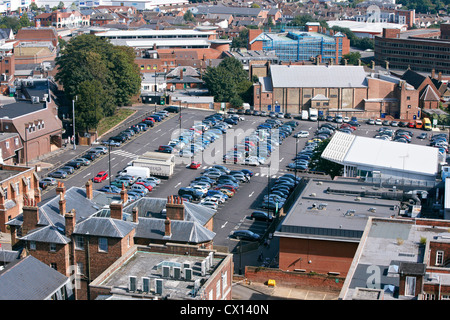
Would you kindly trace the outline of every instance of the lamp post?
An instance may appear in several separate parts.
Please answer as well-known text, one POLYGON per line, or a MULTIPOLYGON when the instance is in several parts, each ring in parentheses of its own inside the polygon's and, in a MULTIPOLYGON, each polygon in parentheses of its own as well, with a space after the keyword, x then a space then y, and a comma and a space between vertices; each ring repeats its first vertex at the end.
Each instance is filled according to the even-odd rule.
POLYGON ((75 100, 73 98, 72 103, 72 108, 73 116, 72 114, 73 122, 73 150, 76 150, 76 146, 75 131, 75 102, 77 100, 77 96, 75 96, 75 100))
MULTIPOLYGON (((294 161, 295 175, 295 185, 297 185, 297 168, 296 161, 294 161)), ((298 149, 298 136, 296 136, 296 147, 295 158, 297 157, 298 149)))

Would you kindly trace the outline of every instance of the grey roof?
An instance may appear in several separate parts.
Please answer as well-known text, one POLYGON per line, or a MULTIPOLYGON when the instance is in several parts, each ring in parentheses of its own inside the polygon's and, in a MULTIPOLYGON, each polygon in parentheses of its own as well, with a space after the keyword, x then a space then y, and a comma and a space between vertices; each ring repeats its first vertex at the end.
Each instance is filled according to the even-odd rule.
POLYGON ((367 87, 366 74, 362 66, 345 66, 335 65, 331 66, 317 65, 308 66, 304 65, 271 65, 270 69, 271 73, 273 87, 290 88, 326 88, 330 87, 339 88, 363 88, 367 87))
POLYGON ((14 261, 20 259, 20 257, 21 251, 9 250, 1 250, 0 259, 0 260, 2 266, 4 263, 9 263, 14 261))
POLYGON ((45 103, 36 103, 34 104, 28 101, 15 101, 17 102, 2 105, 0 109, 0 118, 6 117, 12 119, 34 112, 41 110, 46 108, 45 103))
POLYGON ((128 234, 136 227, 135 223, 110 218, 98 217, 93 216, 76 224, 73 234, 89 235, 102 237, 121 238, 125 237, 128 234))
POLYGON ((67 244, 71 242, 70 238, 66 237, 64 234, 64 229, 50 225, 46 226, 40 227, 33 230, 24 236, 20 238, 20 240, 51 243, 63 244, 67 244))
POLYGON ((141 238, 159 240, 165 239, 178 242, 198 243, 207 242, 213 240, 215 233, 197 223, 199 222, 189 221, 171 220, 171 228, 172 236, 169 238, 165 238, 165 219, 155 218, 139 218, 139 223, 136 228, 136 238, 141 238))
POLYGON ((230 7, 223 6, 217 5, 213 5, 209 6, 198 6, 190 9, 194 15, 201 14, 206 14, 210 13, 215 14, 230 14, 234 16, 257 16, 263 9, 259 8, 237 7, 238 6, 230 7))
POLYGON ((22 259, 8 265, 4 270, 0 272, 0 300, 41 300, 48 299, 51 295, 68 281, 67 277, 40 261, 32 256, 28 256, 22 259))

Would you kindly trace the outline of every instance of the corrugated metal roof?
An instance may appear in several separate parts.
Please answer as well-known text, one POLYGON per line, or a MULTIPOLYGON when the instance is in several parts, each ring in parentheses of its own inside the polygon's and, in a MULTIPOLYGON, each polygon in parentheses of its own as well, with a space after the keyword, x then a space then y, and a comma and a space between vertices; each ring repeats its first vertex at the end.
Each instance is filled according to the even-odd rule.
POLYGON ((366 74, 362 66, 345 66, 335 65, 331 66, 317 65, 271 65, 271 74, 273 87, 286 88, 326 88, 330 87, 337 88, 363 88, 367 87, 366 74))
POLYGON ((322 158, 339 163, 342 163, 356 136, 340 132, 336 132, 331 140, 323 152, 321 156, 322 158))

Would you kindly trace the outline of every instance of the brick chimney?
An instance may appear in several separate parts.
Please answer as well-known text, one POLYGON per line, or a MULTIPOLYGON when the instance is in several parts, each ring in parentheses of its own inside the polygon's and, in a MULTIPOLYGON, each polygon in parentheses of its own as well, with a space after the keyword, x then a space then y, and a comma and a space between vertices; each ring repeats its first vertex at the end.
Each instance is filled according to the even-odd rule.
POLYGON ((184 220, 185 218, 185 209, 184 204, 182 198, 179 197, 169 196, 167 200, 166 207, 166 217, 167 217, 172 220, 184 220))
POLYGON ((65 192, 66 190, 63 182, 59 181, 56 188, 56 193, 60 195, 61 195, 61 192, 65 198, 65 192))
POLYGON ((123 204, 120 202, 114 202, 110 204, 110 217, 114 219, 122 220, 123 218, 122 209, 123 211, 123 204))
POLYGON ((127 190, 124 185, 125 184, 122 184, 122 188, 120 192, 121 199, 123 204, 126 204, 127 200, 128 202, 128 197, 127 190))
POLYGON ((75 209, 72 209, 71 212, 65 214, 65 234, 67 237, 71 237, 75 228, 76 220, 76 213, 75 209))
POLYGON ((66 201, 63 193, 60 193, 59 208, 60 213, 63 217, 66 213, 66 201))
POLYGON ((41 201, 41 194, 40 189, 36 188, 34 191, 34 199, 36 204, 40 203, 41 201))
POLYGON ((33 199, 28 199, 24 201, 23 211, 23 215, 22 234, 25 235, 29 233, 29 232, 37 227, 39 219, 39 209, 33 199))
POLYGON ((435 77, 435 69, 433 68, 431 72, 431 78, 434 79, 435 77))
POLYGON ((93 198, 93 185, 92 180, 88 180, 85 185, 86 191, 86 198, 90 200, 94 199, 93 198))
POLYGON ((442 72, 439 72, 438 75, 438 81, 442 81, 442 72))
POLYGON ((180 80, 183 80, 183 68, 180 68, 180 80))
POLYGON ((164 236, 167 237, 171 237, 172 233, 171 232, 171 221, 167 216, 164 223, 165 225, 165 232, 164 236))
POLYGON ((132 221, 136 223, 138 222, 138 207, 133 207, 132 212, 132 221))

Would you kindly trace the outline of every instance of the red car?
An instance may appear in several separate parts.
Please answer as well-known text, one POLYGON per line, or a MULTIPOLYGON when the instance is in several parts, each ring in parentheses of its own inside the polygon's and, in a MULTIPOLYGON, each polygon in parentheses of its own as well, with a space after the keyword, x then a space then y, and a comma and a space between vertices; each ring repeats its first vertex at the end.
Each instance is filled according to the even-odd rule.
POLYGON ((155 123, 155 119, 151 117, 148 117, 146 118, 142 121, 148 120, 153 122, 154 123, 155 123))
POLYGON ((107 178, 108 177, 108 173, 106 171, 102 171, 98 173, 93 179, 94 182, 101 182, 107 178))
POLYGON ((152 191, 153 186, 149 184, 147 184, 143 182, 137 182, 134 184, 143 185, 148 191, 152 191))
POLYGON ((414 128, 415 127, 415 123, 413 122, 409 122, 408 125, 409 128, 414 128))
POLYGON ((190 164, 190 168, 193 169, 198 169, 201 165, 201 163, 196 161, 194 161, 190 164))

